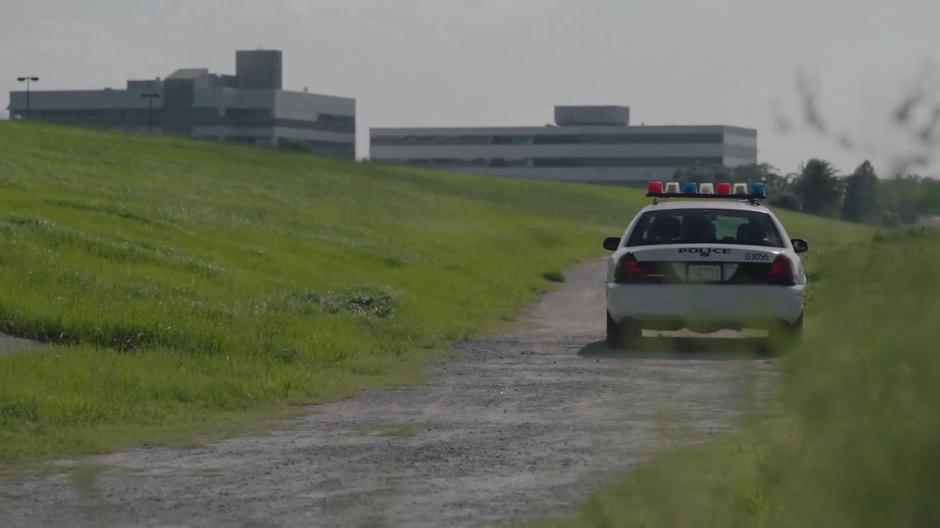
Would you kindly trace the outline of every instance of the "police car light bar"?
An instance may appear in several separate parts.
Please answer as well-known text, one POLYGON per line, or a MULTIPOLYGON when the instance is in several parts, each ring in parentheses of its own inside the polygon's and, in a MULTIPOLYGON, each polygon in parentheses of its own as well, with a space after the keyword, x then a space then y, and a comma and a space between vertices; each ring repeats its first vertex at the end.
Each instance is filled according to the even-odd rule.
POLYGON ((737 183, 733 184, 725 182, 716 184, 708 183, 697 184, 693 182, 686 182, 681 185, 681 192, 679 182, 667 182, 653 181, 648 184, 646 196, 658 198, 712 198, 757 200, 766 198, 765 184, 761 183, 751 184, 749 189, 747 183, 737 183))

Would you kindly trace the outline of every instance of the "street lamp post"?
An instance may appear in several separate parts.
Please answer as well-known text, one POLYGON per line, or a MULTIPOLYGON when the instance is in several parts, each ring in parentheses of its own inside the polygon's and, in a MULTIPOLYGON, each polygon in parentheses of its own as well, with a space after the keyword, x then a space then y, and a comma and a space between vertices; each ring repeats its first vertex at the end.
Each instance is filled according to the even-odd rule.
POLYGON ((17 82, 26 82, 26 114, 28 119, 31 113, 30 96, 30 86, 31 82, 39 82, 39 77, 35 76, 22 76, 17 78, 17 82))
POLYGON ((141 93, 141 97, 148 99, 149 106, 148 117, 148 131, 151 135, 153 132, 153 103, 154 99, 158 99, 162 96, 158 93, 154 92, 141 93))

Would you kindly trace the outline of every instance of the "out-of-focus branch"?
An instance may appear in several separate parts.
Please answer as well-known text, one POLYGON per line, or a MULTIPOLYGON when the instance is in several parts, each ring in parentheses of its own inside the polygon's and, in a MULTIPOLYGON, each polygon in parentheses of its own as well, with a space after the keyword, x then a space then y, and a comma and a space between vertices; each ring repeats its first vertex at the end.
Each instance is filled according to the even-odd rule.
MULTIPOLYGON (((940 71, 931 60, 918 73, 909 92, 894 107, 889 120, 899 133, 911 139, 904 152, 878 152, 891 166, 891 173, 905 175, 915 170, 931 167, 940 160, 940 71)), ((866 138, 854 137, 846 132, 834 130, 822 109, 824 107, 818 81, 800 69, 795 75, 800 118, 806 129, 832 141, 840 148, 847 150, 863 149, 866 156, 874 155, 873 147, 874 142, 866 138)), ((777 131, 782 134, 796 132, 795 120, 776 110, 773 116, 777 131)))
POLYGON ((802 111, 805 123, 813 130, 822 135, 826 135, 828 128, 819 106, 819 82, 813 81, 805 71, 799 70, 796 74, 796 86, 802 107, 802 111))

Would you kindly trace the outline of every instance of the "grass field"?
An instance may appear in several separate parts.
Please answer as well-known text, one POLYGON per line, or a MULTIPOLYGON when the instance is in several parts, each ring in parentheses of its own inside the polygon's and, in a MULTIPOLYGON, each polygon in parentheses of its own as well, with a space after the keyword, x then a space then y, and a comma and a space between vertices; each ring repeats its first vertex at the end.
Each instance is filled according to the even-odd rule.
POLYGON ((415 379, 424 365, 450 343, 470 335, 489 322, 509 318, 560 277, 559 270, 600 252, 599 240, 613 228, 619 231, 641 201, 638 192, 620 189, 500 180, 326 160, 311 156, 169 138, 158 139, 9 122, 0 124, 0 331, 59 344, 42 353, 0 358, 0 462, 20 461, 61 454, 95 452, 127 445, 192 439, 193 435, 235 422, 253 421, 297 404, 341 397, 363 387, 415 379))
POLYGON ((940 231, 919 230, 880 233, 868 241, 825 254, 816 265, 817 280, 805 346, 782 360, 785 374, 777 409, 747 420, 740 431, 677 453, 668 453, 626 476, 621 482, 591 498, 578 518, 540 523, 535 526, 716 527, 741 526, 940 526, 940 410, 940 350, 940 231))
MULTIPOLYGON (((601 238, 620 233, 644 199, 639 191, 607 187, 506 180, 328 160, 305 155, 171 138, 155 138, 8 122, 0 123, 0 331, 56 344, 41 352, 0 358, 0 463, 109 450, 126 445, 189 441, 203 433, 278 415, 293 405, 341 397, 364 387, 411 381, 450 345, 495 321, 511 319, 520 308, 564 277, 561 271, 580 260, 599 255, 601 238)), ((860 236, 860 227, 788 214, 794 232, 824 246, 860 236)))

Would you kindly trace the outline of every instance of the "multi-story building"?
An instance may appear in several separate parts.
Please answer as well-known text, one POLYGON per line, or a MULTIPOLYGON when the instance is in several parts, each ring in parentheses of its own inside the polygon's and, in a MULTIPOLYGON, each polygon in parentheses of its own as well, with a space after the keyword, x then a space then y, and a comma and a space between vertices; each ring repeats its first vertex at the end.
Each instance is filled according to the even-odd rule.
POLYGON ((555 106, 555 125, 540 127, 406 128, 371 128, 370 133, 370 157, 375 160, 487 175, 601 183, 638 184, 654 179, 670 179, 676 169, 715 164, 729 167, 757 163, 757 130, 730 126, 629 126, 629 108, 618 106, 555 106))
POLYGON ((9 110, 12 118, 27 118, 72 125, 108 127, 140 132, 169 133, 228 142, 274 146, 289 141, 304 143, 317 152, 351 159, 355 157, 356 99, 282 90, 282 52, 275 50, 236 51, 236 75, 213 74, 204 68, 178 70, 161 80, 129 80, 125 89, 11 92, 9 110))

